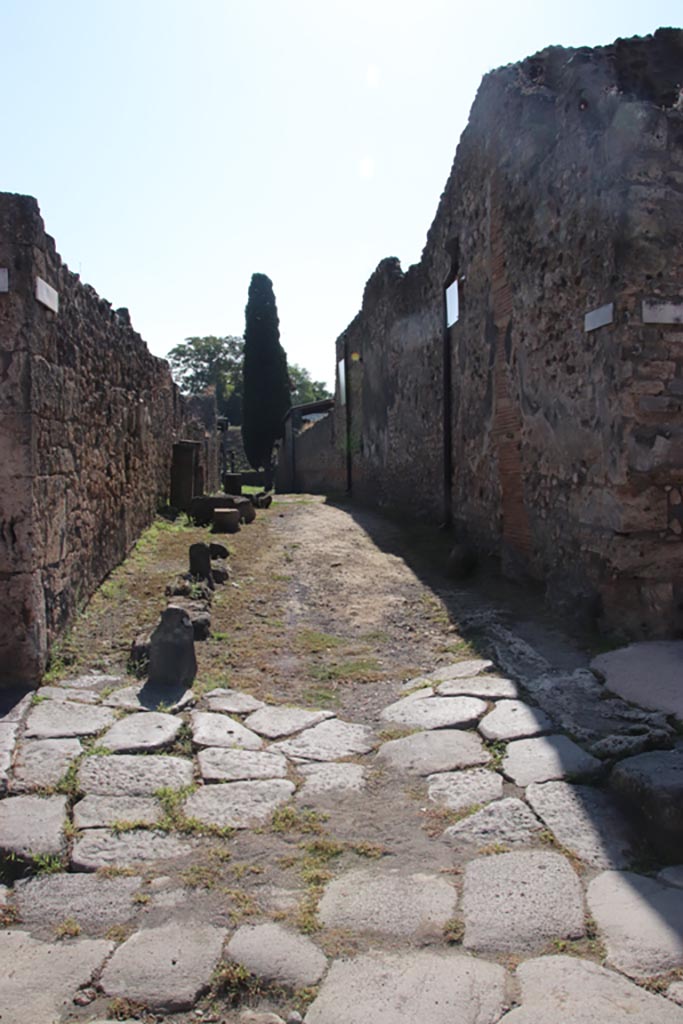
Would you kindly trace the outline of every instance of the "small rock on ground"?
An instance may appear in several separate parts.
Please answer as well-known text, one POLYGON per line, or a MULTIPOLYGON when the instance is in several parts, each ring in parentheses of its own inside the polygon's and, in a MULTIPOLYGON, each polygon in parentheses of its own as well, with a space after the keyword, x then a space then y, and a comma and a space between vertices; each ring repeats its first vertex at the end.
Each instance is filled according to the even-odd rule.
POLYGON ((267 738, 275 739, 291 735, 316 725, 325 720, 336 717, 333 712, 322 710, 313 710, 295 707, 270 707, 266 706, 249 715, 245 722, 246 727, 267 738))
POLYGON ((503 780, 498 773, 481 768, 467 771, 430 775, 428 779, 428 796, 434 802, 455 811, 461 811, 473 806, 486 804, 503 796, 503 780))
POLYGON ((84 798, 73 806, 73 820, 75 827, 81 829, 110 827, 117 823, 133 822, 150 826, 159 821, 162 815, 162 810, 159 801, 152 797, 129 797, 97 796, 91 795, 84 798))
POLYGON ((274 923, 240 927, 231 939, 227 947, 228 956, 261 979, 300 988, 316 984, 326 969, 327 959, 320 949, 308 938, 274 923))
POLYGON ((260 825, 266 822, 276 808, 289 800, 294 793, 295 787, 292 782, 282 779, 226 783, 201 787, 186 800, 184 808, 187 817, 198 819, 202 823, 219 827, 244 828, 260 825))
POLYGON ((106 995, 138 1001, 154 1010, 172 1012, 190 1009, 198 997, 209 985, 212 973, 220 958, 225 933, 219 928, 182 922, 169 924, 162 927, 145 929, 136 933, 116 950, 102 973, 101 986, 106 995))
POLYGON ((516 952, 537 949, 554 939, 577 939, 585 934, 584 908, 581 888, 578 878, 565 858, 556 853, 532 851, 500 854, 476 859, 465 867, 463 899, 465 926, 464 947, 481 952, 516 952))
POLYGON ((80 755, 82 748, 79 740, 74 738, 39 740, 27 740, 21 746, 13 768, 12 792, 20 792, 37 788, 55 786, 64 775, 72 761, 80 755))
POLYGON ((578 778, 593 775, 601 770, 601 762, 584 751, 565 735, 554 735, 513 741, 508 746, 502 767, 503 773, 518 785, 524 787, 535 782, 543 782, 570 777, 578 778))
POLYGON ((65 838, 62 830, 66 819, 66 796, 57 796, 42 797, 31 795, 23 795, 5 799, 0 802, 0 848, 3 852, 24 857, 35 855, 53 855, 60 856, 65 850, 65 838))
POLYGON ((521 984, 521 1005, 501 1018, 500 1024, 548 1024, 558 1022, 565 1024, 639 1024, 683 1024, 683 1012, 661 996, 649 993, 626 979, 592 962, 568 956, 544 956, 521 964, 515 972, 521 984))
POLYGON ((205 782, 222 782, 283 778, 287 773, 287 762, 284 756, 265 751, 233 750, 222 748, 205 748, 198 753, 198 762, 201 774, 205 782))
POLYGON ((193 780, 192 762, 183 758, 160 755, 124 755, 95 755, 85 758, 79 769, 78 776, 79 790, 85 794, 116 796, 152 796, 160 788, 180 789, 191 784, 193 780))
POLYGON ((49 700, 38 704, 31 709, 27 718, 25 734, 26 738, 45 739, 94 735, 109 727, 114 721, 113 711, 104 707, 96 707, 70 701, 57 701, 49 700))
POLYGON ((92 934, 132 919, 140 909, 133 901, 133 895, 140 889, 141 879, 137 877, 104 878, 89 874, 73 874, 61 873, 19 881, 15 885, 15 899, 23 927, 27 925, 56 927, 67 918, 73 918, 85 933, 92 934))
POLYGON ((101 965, 114 946, 110 942, 86 939, 67 943, 46 943, 35 939, 25 932, 16 930, 0 932, 0 961, 4 966, 0 974, 0 1003, 3 1024, 50 1024, 73 1008, 72 997, 78 988, 88 984, 93 974, 101 965))
POLYGON ((481 720, 478 727, 482 735, 488 740, 501 740, 505 741, 539 735, 552 731, 552 721, 542 710, 532 707, 519 700, 501 700, 490 713, 481 720))
POLYGON ((433 732, 422 732, 383 743, 379 749, 377 756, 378 761, 400 771, 416 775, 429 775, 434 773, 445 772, 486 764, 492 759, 478 735, 458 730, 444 730, 433 732))
POLYGON ((500 966, 462 955, 410 950, 406 952, 374 952, 351 959, 335 961, 321 986, 319 994, 306 1015, 306 1024, 397 1024, 490 1024, 498 1019, 504 1005, 505 993, 505 970, 500 966))
POLYGON ((385 708, 380 716, 383 721, 420 729, 457 728, 466 728, 476 723, 486 711, 486 703, 478 698, 470 697, 435 697, 417 700, 407 697, 385 708))
POLYGON ((194 844, 192 840, 156 832, 141 830, 127 832, 117 835, 106 829, 97 828, 84 831, 74 844, 72 855, 72 865, 75 870, 84 871, 93 871, 107 867, 127 867, 140 863, 165 859, 172 859, 186 856, 193 851, 194 844))
POLYGON ((344 794, 361 792, 365 787, 365 771, 361 765, 350 763, 337 764, 333 763, 320 762, 299 766, 298 770, 305 780, 304 784, 297 794, 297 799, 305 803, 308 800, 314 802, 319 798, 329 794, 336 798, 344 794))
POLYGON ((257 734, 238 722, 226 715, 212 712, 204 712, 196 711, 191 713, 191 724, 194 743, 199 746, 208 747, 240 748, 250 750, 260 750, 263 746, 263 740, 257 734))
POLYGON ((176 738, 182 726, 182 720, 169 714, 149 711, 129 715, 115 723, 104 735, 101 740, 102 745, 114 753, 127 752, 132 753, 159 749, 170 745, 176 738))
POLYGON ((373 749, 374 737, 372 730, 365 726, 336 719, 331 719, 309 729, 294 738, 278 742, 270 748, 272 752, 279 752, 294 759, 321 761, 333 761, 345 757, 368 753, 373 749))
POLYGON ((397 937, 425 938, 442 935, 446 922, 453 917, 457 902, 457 892, 447 881, 439 876, 419 873, 405 874, 396 869, 359 869, 348 872, 329 883, 319 905, 319 917, 325 927, 349 930, 357 933, 374 932, 397 937))
POLYGON ((634 854, 633 845, 634 837, 632 828, 609 794, 587 786, 572 785, 561 781, 533 784, 527 788, 526 798, 535 812, 552 832, 559 843, 591 866, 601 868, 624 868, 632 862, 634 854))
POLYGON ((587 899, 589 908, 602 934, 607 947, 608 963, 629 976, 639 978, 662 973, 681 967, 683 963, 683 892, 665 885, 654 879, 627 872, 607 871, 595 878, 588 886, 587 899))

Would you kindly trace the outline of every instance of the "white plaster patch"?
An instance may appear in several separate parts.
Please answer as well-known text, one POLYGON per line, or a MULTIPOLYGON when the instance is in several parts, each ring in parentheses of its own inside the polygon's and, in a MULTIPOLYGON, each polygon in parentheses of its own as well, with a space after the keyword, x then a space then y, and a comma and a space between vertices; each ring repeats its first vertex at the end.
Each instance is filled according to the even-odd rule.
POLYGON ((7 268, 0 268, 0 293, 7 293, 9 290, 9 272, 7 268))

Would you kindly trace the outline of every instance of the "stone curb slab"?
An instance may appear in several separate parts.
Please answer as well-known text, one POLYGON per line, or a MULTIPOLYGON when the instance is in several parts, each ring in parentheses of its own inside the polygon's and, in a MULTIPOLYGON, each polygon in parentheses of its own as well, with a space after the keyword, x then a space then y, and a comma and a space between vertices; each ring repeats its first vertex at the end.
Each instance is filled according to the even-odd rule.
POLYGON ((585 752, 566 736, 560 735, 547 736, 516 740, 508 744, 507 751, 502 767, 503 773, 518 785, 524 787, 535 782, 544 782, 559 779, 584 777, 594 775, 600 771, 602 766, 600 761, 585 752))
POLYGON ((541 710, 530 706, 519 700, 501 700, 479 723, 479 731, 489 741, 498 740, 506 741, 540 735, 552 731, 553 724, 550 718, 541 710))

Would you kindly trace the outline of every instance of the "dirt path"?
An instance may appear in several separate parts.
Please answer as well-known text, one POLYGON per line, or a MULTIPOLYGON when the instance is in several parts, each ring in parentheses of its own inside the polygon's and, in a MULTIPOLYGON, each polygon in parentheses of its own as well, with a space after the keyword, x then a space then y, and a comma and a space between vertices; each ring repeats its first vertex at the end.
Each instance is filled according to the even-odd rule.
POLYGON ((638 1020, 683 1024, 683 1009, 633 983, 632 978, 661 993, 677 983, 677 927, 647 933, 652 890, 625 925, 609 916, 635 877, 621 870, 650 856, 601 785, 603 764, 567 739, 542 736, 556 728, 521 685, 552 665, 569 670, 586 662, 581 650, 546 622, 511 609, 505 589, 456 587, 438 571, 441 547, 368 513, 343 509, 306 496, 280 499, 231 542, 230 579, 214 593, 211 638, 197 645, 198 676, 187 705, 137 713, 135 680, 123 674, 131 639, 156 623, 166 584, 186 566, 188 545, 209 536, 196 528, 158 525, 105 584, 58 651, 47 689, 0 724, 0 741, 13 738, 8 796, 0 802, 0 844, 5 853, 1 954, 17 965, 0 987, 3 1024, 120 1020, 271 1024, 306 1019, 308 1024, 494 1023, 522 1023, 561 1018, 568 999, 579 1022, 619 1002, 638 1020), (533 980, 540 956, 546 987, 533 980))

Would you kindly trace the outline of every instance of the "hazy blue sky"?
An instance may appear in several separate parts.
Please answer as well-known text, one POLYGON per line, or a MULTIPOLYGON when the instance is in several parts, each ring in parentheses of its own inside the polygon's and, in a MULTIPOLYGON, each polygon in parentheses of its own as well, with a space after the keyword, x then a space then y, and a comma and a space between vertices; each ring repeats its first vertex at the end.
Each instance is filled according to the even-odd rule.
POLYGON ((405 267, 418 260, 480 79, 489 69, 520 59, 550 44, 593 45, 683 22, 682 0, 576 0, 572 3, 410 0, 0 0, 3 96, 0 189, 35 195, 64 260, 116 306, 129 306, 135 326, 158 355, 191 334, 241 334, 248 283, 254 270, 273 278, 287 356, 328 382, 333 378, 334 340, 358 310, 365 280, 383 256, 398 256, 405 267))

